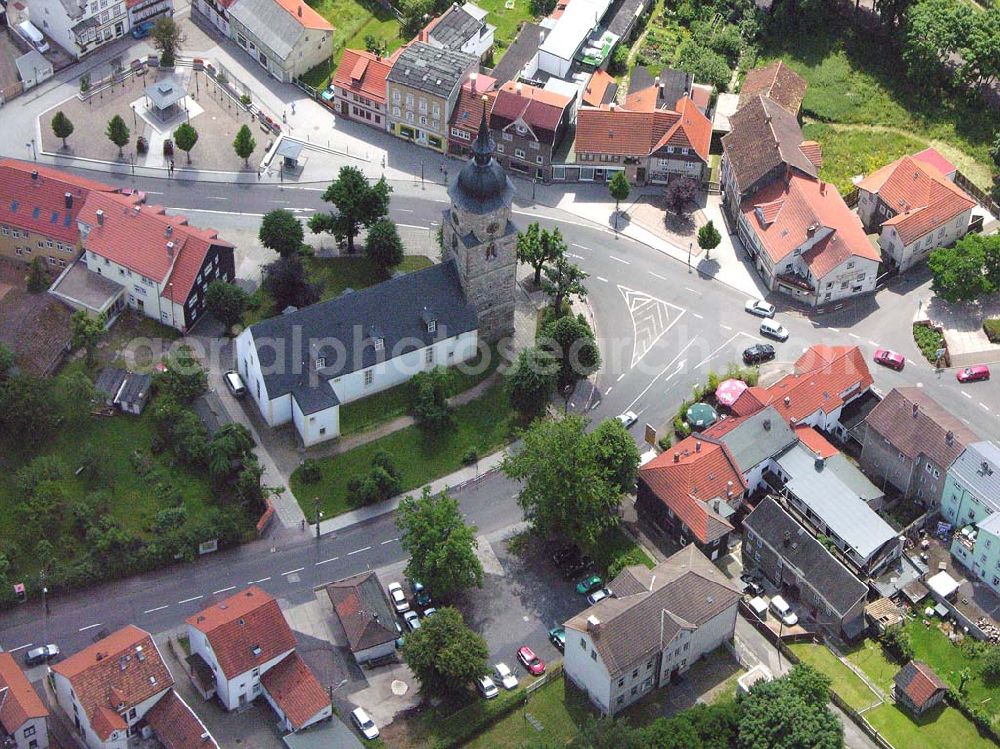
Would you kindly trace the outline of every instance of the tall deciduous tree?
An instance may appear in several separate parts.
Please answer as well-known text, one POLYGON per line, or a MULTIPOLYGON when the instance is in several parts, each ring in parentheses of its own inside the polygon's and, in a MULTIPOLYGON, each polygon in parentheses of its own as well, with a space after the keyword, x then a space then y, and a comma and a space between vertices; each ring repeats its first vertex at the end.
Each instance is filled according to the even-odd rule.
POLYGON ((690 177, 680 177, 671 181, 665 189, 664 196, 667 208, 679 216, 689 207, 697 194, 698 186, 696 182, 690 177))
POLYGON ((521 351, 506 380, 506 387, 508 398, 513 408, 523 416, 533 417, 544 411, 554 390, 559 369, 559 363, 551 353, 538 347, 529 347, 521 351))
POLYGON ((537 421, 525 432, 522 449, 504 459, 502 469, 508 477, 522 482, 518 501, 525 518, 539 535, 563 538, 588 547, 597 541, 601 533, 616 522, 611 511, 618 506, 619 492, 606 479, 605 471, 597 459, 595 444, 585 432, 586 421, 577 416, 571 415, 559 420, 537 421))
POLYGON ((971 13, 966 32, 959 45, 963 62, 961 75, 967 83, 981 89, 986 87, 1000 76, 1000 14, 993 12, 971 13))
POLYGON ((540 344, 560 362, 557 384, 560 389, 568 387, 598 370, 601 362, 600 352, 592 331, 584 319, 570 315, 565 315, 551 321, 544 329, 540 338, 540 344))
POLYGON ((130 142, 130 131, 122 117, 116 113, 108 123, 106 129, 105 133, 109 140, 119 148, 119 158, 123 158, 123 148, 130 142))
POLYGON ((104 332, 107 321, 106 314, 94 316, 83 310, 79 310, 71 316, 72 337, 71 341, 74 348, 84 347, 86 352, 86 358, 88 365, 93 364, 94 350, 99 339, 104 332))
POLYGON ((622 423, 617 418, 605 419, 589 436, 594 443, 598 464, 604 469, 606 480, 623 494, 634 490, 637 478, 640 455, 637 445, 622 423))
POLYGON ((721 243, 721 235, 718 230, 714 225, 713 221, 710 221, 698 229, 697 240, 700 248, 706 251, 705 256, 707 260, 710 256, 710 251, 716 248, 721 243))
POLYGON ((237 285, 220 280, 215 280, 208 287, 205 297, 206 308, 225 326, 226 330, 230 330, 242 320, 249 300, 248 294, 237 285))
POLYGON ((164 68, 173 68, 176 61, 176 53, 185 42, 186 38, 173 18, 162 14, 154 24, 150 33, 152 44, 160 53, 160 66, 164 68))
POLYGON ((548 263, 553 262, 564 256, 566 250, 566 246, 558 227, 551 232, 541 229, 540 225, 536 222, 529 225, 525 231, 518 234, 516 252, 518 261, 530 265, 534 271, 534 286, 540 285, 543 268, 548 263))
POLYGON ((186 122, 178 126, 174 132, 174 144, 181 150, 185 152, 187 164, 191 163, 190 151, 192 150, 198 141, 199 135, 196 129, 186 122))
POLYGON ((459 611, 449 606, 438 610, 435 615, 424 620, 421 627, 407 636, 402 651, 403 659, 420 681, 422 692, 433 695, 463 692, 477 678, 487 673, 486 659, 489 653, 485 640, 465 624, 459 611))
POLYGON ((264 215, 258 234, 258 238, 263 246, 276 252, 281 256, 285 257, 299 254, 304 243, 304 231, 301 223, 291 211, 284 209, 275 209, 264 215))
POLYGON ((400 543, 410 557, 405 573, 409 579, 420 581, 437 597, 447 600, 455 594, 473 586, 483 587, 483 567, 476 553, 478 546, 476 538, 477 528, 464 523, 458 501, 444 493, 432 495, 428 487, 424 487, 421 498, 405 497, 397 510, 397 527, 400 532, 400 543))
POLYGON ((404 256, 403 244, 394 221, 386 217, 377 220, 369 227, 365 240, 365 255, 375 268, 381 277, 387 278, 395 267, 402 263, 404 256))
POLYGON ((941 80, 944 74, 945 64, 953 53, 958 51, 960 43, 966 38, 970 24, 970 8, 962 3, 956 3, 949 0, 919 0, 908 13, 906 28, 903 38, 902 55, 911 80, 925 86, 941 80))
POLYGON ((798 665, 789 676, 770 682, 760 682, 751 689, 750 693, 739 701, 740 712, 737 745, 738 749, 756 749, 761 746, 770 749, 843 749, 843 729, 836 717, 826 705, 829 695, 829 681, 808 666, 798 665))
POLYGON ((313 304, 319 299, 319 293, 314 284, 309 281, 300 257, 294 255, 281 258, 263 267, 263 287, 271 296, 278 311, 284 310, 287 306, 304 307, 313 304))
POLYGON ((558 317, 563 315, 563 303, 574 297, 582 298, 586 297, 587 291, 583 282, 589 275, 580 268, 563 256, 558 258, 550 266, 545 266, 543 270, 545 279, 542 283, 542 289, 551 297, 554 315, 558 317))
POLYGON ((940 248, 933 251, 928 258, 928 266, 933 276, 932 287, 935 293, 947 302, 955 302, 975 299, 981 295, 995 290, 991 276, 985 271, 988 249, 990 257, 995 257, 995 245, 1000 242, 1000 238, 971 234, 957 242, 953 248, 940 248))
POLYGON ((235 152, 239 157, 244 159, 245 166, 249 167, 249 158, 253 153, 257 145, 250 129, 245 123, 238 131, 233 143, 233 147, 235 152))
POLYGON ((412 410, 417 426, 432 434, 441 432, 451 424, 451 410, 447 402, 452 386, 451 375, 445 367, 437 367, 428 372, 420 372, 411 379, 411 386, 414 392, 412 410))
POLYGON ((627 199, 630 193, 631 188, 624 171, 617 171, 609 184, 609 192, 611 196, 616 202, 614 224, 617 231, 620 202, 627 199))
POLYGON ((315 233, 325 232, 334 235, 338 241, 346 239, 349 254, 355 251, 354 239, 362 227, 368 227, 387 214, 391 189, 384 177, 373 185, 369 183, 361 171, 355 167, 345 166, 340 169, 337 179, 327 187, 322 198, 336 208, 336 212, 314 214, 309 221, 309 227, 315 233))
POLYGON ((28 274, 26 278, 26 285, 29 292, 36 293, 44 291, 48 288, 50 277, 44 261, 41 256, 34 257, 29 265, 28 274))
POLYGON ((70 119, 59 109, 53 117, 51 121, 51 127, 54 135, 62 140, 64 150, 67 146, 66 140, 74 131, 74 126, 70 119))

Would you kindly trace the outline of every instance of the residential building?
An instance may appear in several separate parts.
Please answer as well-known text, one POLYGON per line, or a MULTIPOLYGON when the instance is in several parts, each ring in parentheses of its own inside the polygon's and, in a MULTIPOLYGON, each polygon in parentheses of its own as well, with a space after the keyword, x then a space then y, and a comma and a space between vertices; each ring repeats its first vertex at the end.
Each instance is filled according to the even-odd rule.
POLYGON ((700 658, 733 638, 740 594, 729 580, 692 544, 650 569, 640 565, 626 568, 609 584, 613 595, 586 609, 567 621, 564 666, 566 676, 587 695, 594 706, 603 714, 614 715, 656 688, 667 686, 678 675, 684 673, 700 658))
POLYGON ((136 29, 143 25, 150 27, 161 17, 169 17, 173 15, 173 0, 126 0, 129 25, 129 29, 136 29))
POLYGON ((868 586, 858 578, 769 495, 763 499, 743 521, 743 543, 741 548, 744 569, 751 574, 758 573, 779 589, 782 595, 791 597, 806 608, 811 618, 840 637, 851 640, 862 634, 866 626, 864 611, 868 586))
POLYGON ((49 711, 11 654, 6 652, 0 652, 0 745, 8 749, 45 749, 49 746, 48 727, 49 711))
POLYGON ((863 447, 859 462, 864 471, 881 485, 891 484, 906 497, 929 509, 937 509, 941 504, 948 470, 966 447, 980 438, 921 388, 903 387, 893 389, 866 417, 864 424, 863 447))
POLYGON ((963 237, 968 230, 975 202, 936 166, 941 165, 953 175, 956 170, 931 148, 918 154, 903 157, 881 168, 858 183, 859 198, 858 212, 867 231, 878 234, 882 254, 891 267, 902 272, 925 260, 935 248, 950 246, 963 237))
POLYGON ((333 712, 329 693, 320 683, 297 652, 293 652, 263 673, 260 680, 265 698, 277 714, 281 728, 287 732, 297 732, 316 724, 321 721, 331 719, 333 712))
POLYGON ((191 7, 198 11, 214 26, 228 38, 232 38, 229 20, 229 7, 238 0, 194 0, 191 7))
POLYGON ((80 241, 77 218, 90 192, 113 192, 114 188, 95 181, 61 172, 49 167, 6 159, 0 161, 0 256, 28 263, 35 257, 42 257, 53 271, 57 271, 70 265, 78 254, 80 241))
POLYGON ((552 172, 552 157, 570 124, 572 98, 558 93, 520 83, 509 82, 500 87, 492 105, 489 119, 491 132, 496 142, 497 160, 505 168, 522 175, 542 180, 550 180, 552 172))
POLYGON ((940 510, 943 518, 956 527, 975 524, 1000 511, 1000 448, 995 443, 984 441, 970 442, 949 467, 946 472, 940 510))
POLYGON ((302 0, 239 0, 229 6, 228 11, 231 37, 262 67, 271 75, 282 82, 292 82, 316 66, 329 60, 333 51, 333 26, 302 0))
POLYGON ((386 103, 386 79, 398 52, 387 58, 383 58, 367 51, 346 49, 343 53, 332 82, 334 89, 334 108, 341 118, 356 120, 382 131, 388 131, 389 125, 386 103))
POLYGON ((773 406, 768 406, 750 414, 724 419, 703 432, 699 437, 724 445, 732 457, 746 484, 750 494, 764 483, 764 471, 773 466, 775 459, 798 441, 796 434, 773 406))
POLYGON ((387 77, 386 96, 389 109, 389 131, 397 136, 442 153, 447 149, 449 125, 462 83, 478 68, 478 58, 461 52, 436 48, 425 42, 416 41, 407 46, 395 60, 387 77))
POLYGON ((151 635, 138 627, 128 625, 52 666, 52 688, 74 731, 89 749, 126 749, 147 725, 167 749, 219 749, 214 739, 173 689, 173 679, 151 635), (197 735, 197 741, 181 741, 182 735, 197 735), (200 730, 182 731, 184 724, 191 727, 196 722, 200 730), (174 719, 164 721, 159 718, 168 711, 174 719), (156 709, 166 699, 167 705, 156 709))
POLYGON ((955 532, 952 538, 951 552, 957 561, 996 593, 1000 594, 1000 513, 993 512, 974 524, 966 525, 955 532))
POLYGON ((725 445, 706 441, 693 434, 641 466, 638 478, 636 508, 640 518, 656 529, 685 544, 690 543, 712 560, 727 552, 734 529, 734 518, 745 495, 747 484, 732 454, 725 445))
POLYGON ((796 73, 784 61, 776 60, 765 66, 751 70, 746 75, 739 92, 739 107, 761 94, 779 104, 794 115, 798 115, 808 86, 806 80, 796 73))
POLYGON ((348 646, 356 662, 360 665, 394 654, 400 634, 396 618, 387 599, 383 587, 375 573, 369 571, 326 585, 325 589, 345 634, 348 646))
POLYGON ((499 84, 524 78, 531 79, 537 71, 538 57, 538 48, 549 32, 548 28, 534 23, 524 22, 521 27, 516 38, 504 52, 502 57, 490 73, 499 84))
POLYGON ((583 92, 582 103, 587 106, 597 108, 609 105, 614 101, 618 88, 617 80, 604 70, 597 70, 590 78, 583 92))
POLYGON ((574 61, 591 34, 598 30, 601 21, 611 4, 611 0, 572 0, 556 21, 554 27, 538 48, 538 66, 541 71, 557 78, 567 79, 574 61))
POLYGON ((76 58, 82 58, 109 42, 129 32, 129 20, 125 0, 27 0, 30 21, 41 31, 76 58))
POLYGON ((948 691, 948 685, 940 679, 930 666, 923 662, 915 660, 911 660, 895 675, 893 682, 892 694, 895 701, 908 711, 915 715, 922 715, 943 701, 948 691))
POLYGON ((458 99, 454 107, 450 123, 448 142, 448 153, 452 155, 468 158, 472 153, 472 145, 476 138, 484 110, 488 113, 496 96, 496 81, 493 77, 482 74, 471 73, 461 86, 458 99))
POLYGON ((428 24, 417 39, 439 49, 445 49, 473 55, 483 61, 493 47, 495 26, 484 22, 488 12, 470 2, 465 2, 462 6, 455 2, 443 13, 428 24))
POLYGON ((779 291, 813 307, 875 291, 881 254, 866 234, 858 216, 849 209, 834 185, 793 174, 790 169, 787 178, 774 181, 742 201, 737 222, 739 237, 766 286, 773 291, 779 291))

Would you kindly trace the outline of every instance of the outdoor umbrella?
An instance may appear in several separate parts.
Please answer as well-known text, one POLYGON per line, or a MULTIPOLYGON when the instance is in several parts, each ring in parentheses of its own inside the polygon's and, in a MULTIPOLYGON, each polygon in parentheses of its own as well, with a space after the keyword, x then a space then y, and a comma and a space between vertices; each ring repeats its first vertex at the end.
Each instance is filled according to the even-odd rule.
POLYGON ((718 403, 723 406, 730 407, 734 404, 739 397, 748 387, 746 383, 738 379, 732 378, 724 381, 719 385, 715 393, 718 403))
POLYGON ((696 403, 690 407, 687 411, 686 417, 689 424, 696 429, 701 429, 712 425, 718 418, 716 412, 710 405, 703 403, 696 403))

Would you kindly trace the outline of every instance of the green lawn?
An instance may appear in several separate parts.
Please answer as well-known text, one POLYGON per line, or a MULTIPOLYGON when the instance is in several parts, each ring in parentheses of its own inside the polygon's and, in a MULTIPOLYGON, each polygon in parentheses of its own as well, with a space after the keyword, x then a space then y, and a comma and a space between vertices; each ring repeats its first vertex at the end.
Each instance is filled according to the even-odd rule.
POLYGON ((334 26, 333 41, 333 54, 329 63, 318 66, 307 72, 302 78, 306 84, 320 90, 326 88, 345 49, 365 49, 365 37, 370 34, 385 42, 387 55, 404 43, 399 33, 399 24, 392 12, 372 0, 307 0, 308 4, 318 12, 334 26))
POLYGON ((488 11, 486 22, 496 26, 494 52, 494 60, 498 63, 505 49, 514 41, 523 22, 533 20, 529 0, 514 0, 514 7, 510 9, 505 7, 505 0, 477 0, 475 4, 484 10, 488 11))
POLYGON ((917 152, 927 147, 927 142, 909 135, 895 132, 880 132, 876 134, 868 130, 846 129, 822 123, 808 123, 803 128, 804 138, 818 142, 822 145, 823 163, 820 174, 823 179, 834 184, 841 193, 846 194, 855 188, 851 178, 857 175, 867 175, 904 155, 917 152))
POLYGON ((306 512, 313 513, 313 501, 317 496, 325 516, 330 517, 355 508, 345 489, 350 478, 367 474, 371 468, 373 455, 383 450, 389 453, 401 474, 401 491, 406 492, 419 488, 462 467, 462 459, 469 449, 476 449, 480 456, 488 455, 507 442, 511 434, 513 424, 511 411, 502 387, 498 385, 489 389, 482 397, 454 410, 454 427, 445 433, 431 438, 414 426, 396 432, 333 457, 318 460, 321 472, 321 480, 313 484, 302 483, 299 469, 291 477, 291 488, 306 512))
POLYGON ((893 704, 887 703, 865 713, 865 717, 894 746, 900 749, 913 747, 923 749, 970 749, 992 747, 993 743, 980 735, 973 724, 954 708, 942 706, 919 718, 915 718, 893 704))
POLYGON ((635 543, 625 532, 618 527, 612 527, 607 530, 593 547, 586 550, 592 557, 596 568, 610 578, 609 569, 618 560, 618 567, 642 564, 651 569, 655 564, 642 548, 635 543))
POLYGON ((876 640, 866 639, 846 653, 848 659, 866 673, 873 682, 887 693, 891 691, 893 679, 902 666, 887 658, 882 648, 876 640))
POLYGON ((832 689, 853 708, 860 710, 869 707, 879 699, 857 675, 837 659, 829 649, 823 645, 806 643, 797 643, 789 646, 792 651, 802 662, 812 666, 832 679, 832 689))
POLYGON ((648 24, 646 35, 635 57, 635 65, 646 66, 658 71, 663 67, 670 67, 676 62, 681 45, 690 35, 690 31, 682 26, 673 18, 662 13, 651 18, 648 24))

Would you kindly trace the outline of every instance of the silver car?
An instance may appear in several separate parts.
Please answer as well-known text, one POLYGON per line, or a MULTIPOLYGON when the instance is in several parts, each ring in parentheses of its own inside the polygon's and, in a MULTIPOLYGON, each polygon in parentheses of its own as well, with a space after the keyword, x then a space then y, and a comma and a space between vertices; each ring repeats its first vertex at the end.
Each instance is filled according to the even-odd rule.
POLYGON ((745 311, 756 316, 768 318, 773 318, 775 313, 775 306, 760 299, 748 299, 745 305, 745 311))
POLYGON ((404 590, 398 581, 388 584, 387 591, 397 613, 403 613, 410 610, 410 605, 407 599, 404 590))
POLYGON ((60 655, 60 650, 58 646, 54 644, 49 644, 28 650, 25 656, 25 662, 27 666, 32 666, 47 662, 56 658, 60 655))

